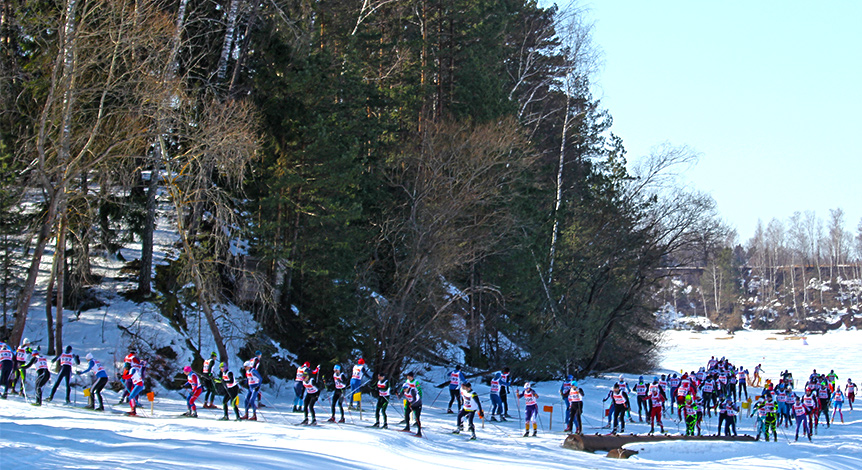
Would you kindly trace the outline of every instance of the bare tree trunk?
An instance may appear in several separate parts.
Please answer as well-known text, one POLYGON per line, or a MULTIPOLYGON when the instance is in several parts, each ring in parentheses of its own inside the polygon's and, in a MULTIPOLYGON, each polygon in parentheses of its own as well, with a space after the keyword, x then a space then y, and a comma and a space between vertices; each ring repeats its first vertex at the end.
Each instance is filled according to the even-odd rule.
POLYGON ((55 337, 56 351, 59 355, 63 350, 63 320, 65 289, 65 268, 66 234, 68 227, 68 221, 65 213, 61 213, 58 234, 57 248, 55 254, 57 262, 56 267, 57 290, 55 310, 55 337))
POLYGON ((240 73, 242 66, 246 59, 250 43, 251 30, 257 18, 258 9, 261 2, 254 2, 246 26, 245 33, 243 39, 243 43, 240 49, 238 58, 235 63, 229 88, 228 95, 232 97, 235 96, 240 73))
MULTIPOLYGON (((158 163, 159 159, 156 158, 151 160, 151 171, 150 178, 147 189, 146 208, 146 214, 142 241, 141 262, 138 281, 138 293, 146 297, 150 295, 152 291, 152 275, 155 221, 156 211, 156 198, 158 187, 159 164, 158 163)), ((160 147, 156 146, 153 152, 160 152, 160 147)))
MULTIPOLYGON (((153 154, 150 164, 151 173, 147 191, 145 226, 142 236, 141 266, 139 271, 138 290, 141 295, 148 296, 152 291, 152 272, 156 207, 156 199, 158 188, 158 177, 161 166, 160 162, 168 158, 165 151, 166 147, 162 141, 164 132, 168 126, 165 121, 164 110, 161 108, 155 119, 157 127, 157 140, 153 146, 153 154)), ((173 43, 164 72, 163 79, 166 83, 175 79, 178 66, 177 59, 185 23, 185 16, 188 0, 181 0, 178 6, 177 18, 175 24, 173 43)), ((161 103, 162 107, 169 107, 170 103, 161 103)))
POLYGON ((22 338, 30 303, 35 287, 41 261, 48 240, 56 217, 57 197, 55 194, 49 194, 49 200, 48 209, 45 215, 33 252, 27 278, 19 294, 12 333, 9 340, 10 344, 19 344, 22 338))
POLYGON ((799 315, 799 311, 797 301, 796 287, 795 278, 795 268, 794 261, 792 258, 789 266, 791 281, 791 293, 793 301, 794 314, 798 319, 799 315))
POLYGON ((717 268, 714 262, 712 268, 712 273, 714 294, 713 294, 715 305, 714 304, 716 315, 720 310, 720 289, 719 276, 717 268))
POLYGON ((52 267, 49 277, 49 281, 46 290, 46 321, 48 342, 48 349, 47 354, 51 355, 55 354, 55 344, 53 312, 53 305, 54 286, 57 273, 57 264, 58 260, 56 254, 53 258, 52 267))
POLYGON ((567 132, 570 120, 570 105, 571 99, 566 89, 566 101, 564 121, 563 123, 557 175, 554 212, 554 222, 549 257, 548 284, 553 284, 553 273, 556 247, 559 230, 559 212, 561 205, 563 181, 563 175, 565 159, 565 150, 567 138, 567 132))
POLYGON ((231 0, 227 18, 227 23, 222 50, 217 67, 217 77, 219 81, 223 80, 226 76, 228 59, 234 42, 234 34, 236 25, 238 8, 241 0, 231 0))

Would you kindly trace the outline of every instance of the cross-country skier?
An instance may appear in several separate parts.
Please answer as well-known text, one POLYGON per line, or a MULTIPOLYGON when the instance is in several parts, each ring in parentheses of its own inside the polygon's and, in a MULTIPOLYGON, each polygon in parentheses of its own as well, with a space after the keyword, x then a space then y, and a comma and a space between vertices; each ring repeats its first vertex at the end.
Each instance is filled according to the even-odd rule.
POLYGON ((844 423, 843 416, 842 406, 845 399, 843 393, 840 388, 836 387, 835 391, 832 396, 833 411, 832 416, 832 422, 834 422, 836 413, 839 414, 842 425, 844 423))
POLYGON ((91 353, 87 353, 85 358, 88 362, 88 369, 76 372, 76 374, 81 375, 92 371, 94 383, 90 386, 90 391, 87 408, 99 411, 104 411, 103 397, 101 393, 108 381, 108 375, 101 363, 93 357, 91 353), (98 398, 99 406, 95 407, 96 398, 98 398))
MULTIPOLYGON (((361 393, 361 389, 363 378, 370 380, 371 376, 367 368, 364 358, 360 357, 352 369, 350 384, 351 392, 351 404, 349 408, 353 409, 356 403, 355 398, 356 393, 361 393)), ((361 406, 361 401, 359 403, 361 406)))
POLYGON ((462 405, 461 390, 461 384, 467 380, 461 370, 461 365, 456 365, 453 371, 450 372, 449 377, 449 384, 450 400, 448 404, 447 413, 454 413, 451 409, 453 403, 457 401, 458 408, 460 409, 462 405))
POLYGON ((808 423, 807 423, 809 431, 813 434, 814 428, 814 418, 817 413, 817 401, 815 397, 811 388, 806 387, 805 394, 801 398, 802 403, 806 409, 806 415, 808 423))
POLYGON ((838 375, 833 371, 835 370, 830 370, 830 373, 826 375, 826 380, 828 385, 830 389, 830 391, 834 391, 834 390, 838 385, 838 375))
POLYGON ((222 384, 224 389, 223 402, 223 408, 224 414, 221 420, 229 420, 228 405, 232 405, 237 420, 241 419, 238 407, 239 383, 239 379, 228 367, 223 361, 219 365, 219 372, 221 376, 222 384))
POLYGON ((375 416, 376 422, 372 427, 382 427, 384 429, 388 429, 388 420, 386 412, 389 403, 390 389, 388 380, 385 378, 385 374, 379 373, 376 387, 377 401, 375 409, 375 416), (383 424, 381 426, 380 421, 381 414, 383 418, 383 424))
POLYGON ((827 428, 830 428, 829 411, 830 394, 827 382, 824 380, 820 382, 819 387, 817 391, 817 395, 819 402, 819 412, 822 412, 826 420, 827 428))
POLYGON ((468 429, 471 434, 471 441, 476 439, 474 420, 474 416, 478 410, 480 419, 484 419, 481 403, 477 393, 472 390, 472 385, 468 382, 464 382, 461 386, 459 393, 461 396, 461 408, 457 416, 457 427, 453 434, 460 434, 463 418, 466 417, 468 422, 468 429))
POLYGON ((510 367, 504 367, 501 372, 500 395, 501 400, 503 409, 503 416, 507 418, 511 418, 508 411, 509 408, 507 398, 509 392, 510 384, 510 367))
MULTIPOLYGON (((131 369, 138 371, 142 379, 144 375, 144 364, 137 356, 134 348, 124 357, 124 370, 126 365, 129 365, 131 369)), ((130 379, 123 380, 124 390, 119 402, 121 404, 128 399, 129 395, 134 387, 134 386, 130 379)))
POLYGON ((562 382, 560 389, 561 400, 564 405, 565 411, 565 417, 564 422, 568 423, 570 416, 570 408, 568 405, 567 399, 571 388, 571 383, 573 379, 573 375, 568 375, 562 382))
MULTIPOLYGON (((417 430, 415 435, 418 437, 422 437, 421 426, 421 421, 422 399, 420 395, 419 388, 415 386, 411 386, 406 382, 402 388, 402 393, 407 403, 405 410, 406 427, 401 431, 410 432, 410 416, 412 412, 417 430)), ((408 377, 413 378, 413 373, 408 373, 408 377)))
POLYGON ((686 427, 685 436, 695 436, 695 427, 697 423, 697 407, 695 404, 691 395, 686 395, 680 408, 686 427))
POLYGON ((319 366, 312 371, 307 369, 303 373, 303 386, 305 389, 305 397, 303 403, 304 420, 300 423, 303 424, 316 425, 316 418, 314 406, 319 397, 320 393, 317 380, 317 374, 319 370, 319 366), (311 416, 311 421, 309 421, 309 412, 311 416))
POLYGON ((41 355, 39 348, 38 348, 32 352, 30 361, 23 367, 26 369, 35 364, 36 366, 37 374, 35 386, 35 406, 42 406, 42 388, 49 380, 51 375, 49 371, 47 358, 41 355))
POLYGON ((129 381, 132 385, 128 398, 131 410, 128 414, 130 416, 136 416, 137 398, 144 389, 144 385, 139 368, 134 368, 129 364, 124 364, 123 379, 129 381))
POLYGON ((705 409, 708 417, 711 417, 711 408, 715 405, 714 401, 715 389, 716 384, 712 374, 706 376, 700 388, 705 409))
POLYGON ((217 352, 212 352, 210 357, 204 361, 200 377, 202 386, 204 391, 204 408, 218 408, 214 405, 214 401, 216 394, 216 389, 214 381, 214 374, 216 374, 216 368, 218 365, 217 356, 217 352))
POLYGON ((745 393, 746 401, 749 398, 747 392, 748 374, 748 370, 740 367, 739 372, 737 372, 737 376, 738 384, 737 382, 739 400, 742 400, 742 394, 745 393))
POLYGON ((853 408, 853 404, 855 400, 855 391, 857 388, 857 386, 849 377, 845 386, 845 393, 849 407, 852 412, 853 408))
POLYGON ((252 361, 248 361, 243 364, 243 368, 245 372, 245 381, 248 388, 248 392, 245 401, 245 414, 240 418, 248 420, 255 421, 257 420, 256 413, 257 407, 256 402, 256 398, 258 394, 262 380, 259 372, 253 367, 252 361), (253 416, 249 417, 249 408, 252 407, 253 416))
MULTIPOLYGON (((423 392, 421 384, 419 380, 415 376, 414 372, 410 371, 406 373, 405 385, 412 389, 416 391, 420 399, 423 397, 423 392)), ((410 407, 410 403, 405 400, 404 403, 404 411, 409 413, 410 407)))
POLYGON ((305 371, 309 369, 310 365, 309 362, 305 362, 302 366, 297 367, 294 386, 295 396, 293 407, 293 412, 298 412, 302 411, 303 401, 305 390, 303 383, 303 376, 305 371))
POLYGON ((344 398, 343 395, 346 384, 344 381, 344 375, 341 370, 341 366, 337 364, 333 368, 332 378, 333 378, 334 391, 331 400, 331 418, 327 421, 332 422, 336 421, 335 417, 336 405, 339 407, 341 416, 339 423, 345 423, 343 402, 344 398))
POLYGON ((13 393, 15 392, 17 382, 20 378, 21 384, 21 391, 17 392, 22 396, 25 392, 25 385, 27 364, 32 357, 32 349, 30 346, 30 342, 28 338, 24 338, 21 345, 15 350, 15 361, 14 366, 17 371, 12 383, 13 393))
POLYGON ((638 406, 638 410, 639 422, 643 422, 641 411, 642 407, 645 415, 650 415, 650 409, 647 397, 648 385, 644 381, 643 376, 639 376, 638 382, 635 386, 636 398, 638 406))
POLYGON ((809 421, 807 415, 811 412, 802 402, 802 398, 797 396, 794 404, 791 408, 796 420, 796 431, 795 440, 798 441, 800 424, 802 425, 803 431, 803 436, 807 435, 810 442, 812 439, 811 434, 811 430, 809 426, 809 421))
POLYGON ((197 418, 197 415, 195 401, 202 393, 202 389, 199 377, 192 369, 190 366, 185 366, 183 370, 186 375, 187 373, 187 381, 182 387, 191 390, 187 396, 187 402, 188 412, 182 415, 197 418))
POLYGON ((70 405, 70 380, 72 371, 73 363, 81 364, 77 355, 72 354, 72 346, 67 346, 64 353, 60 354, 52 360, 52 363, 60 362, 61 366, 60 371, 55 380, 55 382, 47 401, 51 402, 61 381, 65 380, 66 390, 66 396, 65 403, 70 405))
POLYGON ((533 436, 537 436, 537 429, 538 407, 537 400, 539 396, 531 387, 531 384, 528 382, 524 384, 524 392, 516 391, 517 398, 525 398, 525 432, 524 437, 528 437, 530 424, 532 421, 533 429, 533 436))
MULTIPOLYGON (((732 397, 734 401, 738 399, 737 396, 737 389, 738 379, 737 375, 733 369, 731 369, 728 374, 727 379, 728 383, 727 386, 727 390, 725 393, 725 397, 732 397)), ((741 397, 738 398, 741 399, 741 397)))
POLYGON ((3 400, 7 398, 11 374, 14 368, 14 357, 12 352, 9 348, 7 344, 3 343, 0 346, 0 383, 4 388, 2 396, 3 400))
POLYGON ((681 380, 675 372, 671 377, 667 378, 667 386, 669 390, 663 388, 661 391, 666 394, 665 396, 668 400, 670 406, 668 408, 671 413, 673 412, 673 409, 676 398, 677 389, 679 388, 681 380))
POLYGON ((499 413, 500 421, 505 421, 502 399, 500 395, 502 387, 504 386, 502 379, 502 374, 498 370, 494 375, 490 383, 490 398, 492 406, 491 412, 492 412, 490 420, 492 421, 496 421, 495 415, 499 413))
POLYGON ((657 422, 660 427, 660 432, 664 434, 664 429, 662 419, 662 409, 665 401, 665 397, 661 393, 659 386, 652 386, 647 397, 647 401, 651 407, 648 415, 650 427, 650 434, 654 433, 654 427, 657 422))
POLYGON ((725 402, 724 407, 726 416, 725 419, 725 435, 729 437, 732 430, 733 436, 737 436, 736 423, 737 416, 739 415, 739 405, 735 403, 732 399, 728 397, 725 402))
POLYGON ((765 370, 763 369, 761 364, 759 364, 755 367, 752 381, 754 386, 759 387, 761 386, 761 372, 765 372, 765 370))
POLYGON ((584 392, 583 389, 578 386, 578 382, 576 380, 572 380, 567 400, 569 411, 566 432, 572 432, 573 428, 576 434, 583 434, 582 420, 584 392))
POLYGON ((625 412, 630 422, 634 422, 631 416, 631 408, 629 394, 632 391, 621 374, 617 383, 619 385, 620 389, 625 395, 625 412))
POLYGON ((770 441, 769 440, 771 430, 774 439, 777 443, 777 431, 776 427, 777 417, 777 407, 771 394, 767 394, 765 401, 762 406, 762 408, 765 412, 763 419, 764 436, 766 441, 770 441))

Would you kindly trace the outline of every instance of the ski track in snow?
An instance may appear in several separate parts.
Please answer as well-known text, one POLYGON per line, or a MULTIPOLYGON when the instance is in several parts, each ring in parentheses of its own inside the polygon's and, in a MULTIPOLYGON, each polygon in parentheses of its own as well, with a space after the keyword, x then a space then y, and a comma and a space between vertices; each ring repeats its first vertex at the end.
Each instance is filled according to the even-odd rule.
MULTIPOLYGON (((139 410, 148 417, 128 417, 118 412, 128 410, 128 405, 115 405, 118 394, 104 391, 106 406, 115 410, 103 414, 56 404, 63 399, 62 385, 53 402, 40 407, 29 406, 19 396, 0 401, 0 468, 172 468, 193 466, 206 469, 277 468, 429 469, 434 468, 496 469, 571 468, 651 469, 727 468, 792 469, 862 469, 862 409, 849 413, 845 402, 845 422, 827 429, 822 426, 812 442, 793 442, 793 429, 779 431, 779 442, 732 443, 728 442, 666 442, 628 445, 640 453, 628 460, 606 459, 603 454, 592 454, 561 449, 563 439, 558 382, 541 383, 534 387, 541 394, 540 405, 554 405, 553 431, 548 432, 549 415, 542 412, 539 438, 523 438, 514 396, 510 396, 510 410, 515 422, 476 424, 478 441, 468 441, 466 434, 452 435, 456 416, 444 414, 449 394, 431 386, 442 381, 444 370, 437 367, 424 380, 423 424, 427 439, 419 439, 398 431, 401 418, 394 401, 388 411, 390 431, 365 428, 373 422, 373 401, 366 396, 362 422, 355 410, 347 416, 357 425, 324 423, 317 427, 294 426, 303 416, 289 412, 293 393, 266 388, 260 422, 216 421, 222 411, 199 408, 200 419, 178 418, 186 406, 175 393, 162 390, 155 403, 155 417, 149 417, 149 403, 144 401, 139 410)), ((770 332, 740 332, 731 339, 721 332, 694 333, 686 331, 668 331, 665 336, 661 373, 696 369, 713 355, 726 357, 750 370, 762 363, 767 378, 774 378, 787 367, 798 381, 809 375, 814 368, 821 372, 836 371, 842 384, 850 377, 858 384, 862 378, 858 349, 862 335, 854 330, 807 336, 808 345, 770 332)), ((604 422, 602 400, 617 375, 581 381, 585 391, 585 433, 607 432, 596 428, 604 422)), ((752 433, 753 419, 744 416, 738 426, 739 434, 752 433)), ((489 412, 488 386, 476 383, 485 411, 489 412)), ((318 418, 321 422, 329 417, 329 401, 317 403, 318 418)), ((648 432, 648 424, 627 423, 627 432, 648 432)), ((712 434, 717 423, 715 417, 706 420, 704 431, 712 434)), ((677 424, 665 417, 666 429, 676 432, 677 424)), ((637 382, 637 376, 625 375, 630 386, 637 382)), ((80 354, 84 346, 72 342, 80 354)), ((43 390, 49 394, 53 379, 43 390)))

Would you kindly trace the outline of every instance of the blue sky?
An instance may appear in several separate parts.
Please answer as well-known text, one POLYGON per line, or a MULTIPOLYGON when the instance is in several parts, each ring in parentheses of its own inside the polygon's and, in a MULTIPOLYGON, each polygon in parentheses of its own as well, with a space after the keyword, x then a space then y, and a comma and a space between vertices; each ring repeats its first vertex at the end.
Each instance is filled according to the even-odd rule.
POLYGON ((801 1, 585 0, 595 24, 594 41, 603 51, 604 66, 596 78, 596 95, 614 117, 613 131, 623 138, 631 161, 659 143, 687 144, 702 154, 699 164, 685 175, 692 185, 714 196, 723 218, 738 230, 740 242, 744 243, 752 236, 758 217, 765 224, 774 217, 784 221, 795 211, 813 210, 825 221, 831 209, 841 207, 845 212, 845 227, 855 233, 862 217, 862 12, 862 0, 801 1))

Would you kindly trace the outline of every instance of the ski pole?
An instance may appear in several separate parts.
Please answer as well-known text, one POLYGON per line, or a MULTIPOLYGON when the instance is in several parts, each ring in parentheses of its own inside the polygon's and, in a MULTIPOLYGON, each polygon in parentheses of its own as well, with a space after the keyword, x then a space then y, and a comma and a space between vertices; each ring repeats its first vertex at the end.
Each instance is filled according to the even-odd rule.
POLYGON ((436 401, 442 393, 447 387, 443 387, 435 398, 432 402, 430 406, 433 406, 436 401))
POLYGON ((520 403, 520 398, 518 390, 516 388, 516 394, 515 392, 517 404, 518 413, 519 425, 519 428, 521 423, 520 403))
POLYGON ((284 413, 281 412, 279 408, 274 405, 269 399, 265 400, 267 404, 267 406, 272 408, 274 412, 281 416, 281 418, 286 420, 284 417, 284 413))

